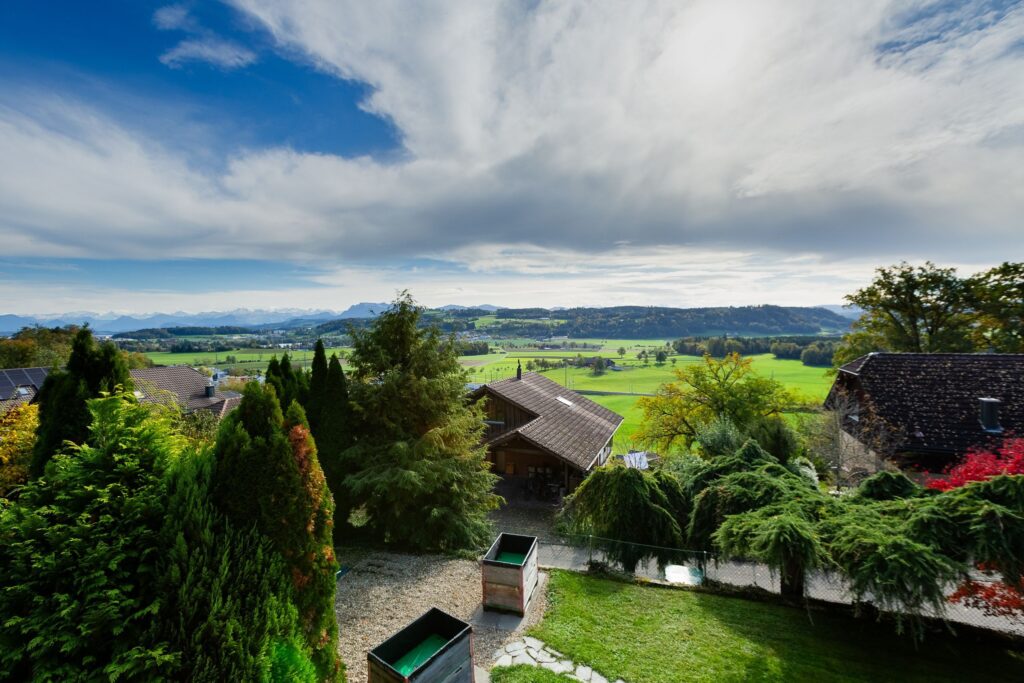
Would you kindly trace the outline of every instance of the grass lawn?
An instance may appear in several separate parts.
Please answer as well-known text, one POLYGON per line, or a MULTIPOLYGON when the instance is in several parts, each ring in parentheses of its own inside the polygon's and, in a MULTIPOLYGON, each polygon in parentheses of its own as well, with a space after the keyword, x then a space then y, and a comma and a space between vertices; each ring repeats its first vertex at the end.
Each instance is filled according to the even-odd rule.
MULTIPOLYGON (((891 626, 818 613, 811 618, 801 609, 681 590, 655 588, 555 571, 549 580, 550 608, 543 621, 530 632, 574 661, 590 665, 610 680, 620 677, 631 683, 678 683, 684 681, 942 681, 953 680, 1024 681, 1024 655, 992 646, 932 636, 917 648, 907 637, 895 636, 891 626)), ((518 671, 496 672, 495 683, 548 683, 545 672, 518 671)))

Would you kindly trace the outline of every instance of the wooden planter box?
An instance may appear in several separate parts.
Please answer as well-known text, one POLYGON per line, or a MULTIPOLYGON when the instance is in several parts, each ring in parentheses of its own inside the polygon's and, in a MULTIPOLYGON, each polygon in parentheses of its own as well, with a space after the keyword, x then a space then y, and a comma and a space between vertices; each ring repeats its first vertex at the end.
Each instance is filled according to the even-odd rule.
POLYGON ((484 609, 512 612, 523 616, 539 580, 538 565, 538 542, 536 537, 501 533, 481 561, 484 609))
POLYGON ((430 610, 368 653, 368 683, 474 683, 474 670, 472 658, 472 630, 469 624, 436 608, 430 610))

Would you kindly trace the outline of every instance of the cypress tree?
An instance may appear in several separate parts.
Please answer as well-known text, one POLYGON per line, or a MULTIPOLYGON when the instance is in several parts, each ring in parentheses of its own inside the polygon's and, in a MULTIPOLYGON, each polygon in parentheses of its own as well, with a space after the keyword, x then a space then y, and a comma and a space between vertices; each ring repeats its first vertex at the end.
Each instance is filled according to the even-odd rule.
POLYGON ((320 679, 334 680, 340 675, 341 667, 335 651, 336 627, 333 614, 335 561, 332 545, 333 504, 301 406, 296 401, 290 404, 286 416, 282 414, 274 388, 253 383, 246 386, 240 407, 226 418, 215 448, 214 496, 218 506, 237 527, 244 528, 253 525, 271 540, 275 549, 283 558, 291 578, 302 630, 320 679))
POLYGON ((324 409, 327 385, 328 363, 323 342, 319 338, 315 344, 313 361, 311 368, 308 399, 305 404, 306 413, 309 420, 310 430, 319 444, 321 438, 320 429, 321 415, 324 409))
POLYGON ((112 393, 118 386, 131 390, 132 383, 124 357, 113 343, 107 342, 97 346, 89 327, 83 327, 76 334, 72 343, 72 350, 66 370, 51 371, 41 387, 38 399, 40 409, 36 443, 29 473, 34 477, 42 476, 47 463, 67 440, 80 445, 87 439, 91 417, 87 404, 88 399, 97 397, 102 393, 112 393))
POLYGON ((320 461, 335 501, 335 532, 339 533, 347 525, 347 521, 352 509, 351 498, 344 485, 344 478, 348 472, 343 467, 341 455, 351 444, 350 422, 352 418, 349 403, 347 380, 337 355, 332 354, 328 367, 324 390, 319 430, 319 434, 314 433, 320 456, 320 461))

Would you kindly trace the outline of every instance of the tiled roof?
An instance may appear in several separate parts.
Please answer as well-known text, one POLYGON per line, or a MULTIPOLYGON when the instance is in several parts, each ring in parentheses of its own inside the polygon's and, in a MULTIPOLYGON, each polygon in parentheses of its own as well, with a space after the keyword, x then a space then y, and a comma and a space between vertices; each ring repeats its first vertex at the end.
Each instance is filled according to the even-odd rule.
POLYGON ((0 414, 19 405, 31 402, 35 397, 44 380, 48 373, 48 369, 40 367, 33 368, 22 368, 0 369, 0 414))
MULTIPOLYGON (((204 374, 188 366, 172 366, 136 369, 129 371, 135 385, 136 396, 142 403, 166 403, 172 399, 189 411, 204 409, 212 410, 222 417, 237 406, 241 398, 239 393, 231 391, 217 391, 213 397, 206 397, 205 390, 208 379, 204 374)), ((0 411, 5 411, 21 403, 31 402, 50 371, 46 368, 17 368, 0 370, 0 411), (18 390, 24 388, 24 394, 18 390)))
POLYGON ((1024 434, 1024 354, 958 354, 872 353, 841 367, 830 396, 841 386, 863 393, 870 402, 875 413, 902 433, 904 439, 903 450, 961 454, 971 447, 988 443, 994 436, 983 429, 980 420, 979 398, 994 398, 1001 401, 999 408, 1000 423, 1005 433, 1024 434))
POLYGON ((214 410, 221 417, 235 407, 240 400, 240 394, 232 391, 218 391, 210 398, 204 394, 209 379, 202 373, 188 366, 171 366, 150 368, 132 369, 130 373, 140 402, 163 402, 168 395, 160 392, 169 392, 177 402, 189 412, 202 409, 214 410))
POLYGON ((475 394, 491 393, 538 416, 528 422, 498 436, 492 442, 497 443, 518 435, 537 446, 562 458, 586 472, 622 422, 623 417, 543 376, 535 373, 524 373, 521 379, 513 378, 483 385, 475 394))

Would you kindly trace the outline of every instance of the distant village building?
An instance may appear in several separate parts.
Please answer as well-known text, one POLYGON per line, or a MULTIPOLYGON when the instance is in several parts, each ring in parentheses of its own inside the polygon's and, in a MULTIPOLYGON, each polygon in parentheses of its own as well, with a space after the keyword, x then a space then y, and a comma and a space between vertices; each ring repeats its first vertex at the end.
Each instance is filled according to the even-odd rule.
POLYGON ((864 433, 864 417, 883 421, 894 433, 893 458, 897 465, 933 472, 942 471, 972 448, 987 446, 1011 434, 1024 435, 1024 354, 890 353, 871 353, 841 367, 825 403, 826 408, 836 408, 847 396, 854 406, 845 419, 844 429, 854 440, 864 433))
POLYGON ((539 480, 545 485, 564 493, 573 490, 592 469, 605 463, 611 453, 614 434, 623 421, 623 417, 539 374, 519 370, 516 377, 482 385, 470 394, 475 400, 486 399, 486 411, 488 459, 496 473, 513 480, 539 480))
MULTIPOLYGON (((241 395, 233 391, 220 391, 214 382, 204 374, 188 366, 171 366, 129 370, 134 384, 134 394, 140 403, 177 403, 186 413, 198 410, 209 410, 221 418, 236 407, 241 402, 241 395)), ((17 405, 34 402, 49 372, 48 368, 17 368, 0 370, 0 413, 5 412, 17 405)))

